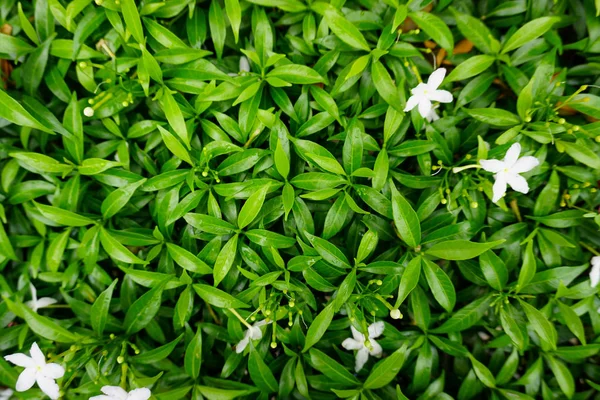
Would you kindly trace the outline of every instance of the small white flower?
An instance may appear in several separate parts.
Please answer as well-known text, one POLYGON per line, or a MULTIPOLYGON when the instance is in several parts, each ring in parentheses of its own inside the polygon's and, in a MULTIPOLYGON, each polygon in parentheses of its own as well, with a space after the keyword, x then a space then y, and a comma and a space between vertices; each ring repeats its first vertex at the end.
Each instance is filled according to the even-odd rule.
POLYGON ((16 384, 16 391, 21 392, 29 390, 36 382, 42 391, 53 400, 59 399, 59 387, 55 380, 60 378, 64 375, 65 371, 61 365, 54 363, 47 364, 45 358, 38 345, 34 342, 30 350, 30 357, 22 353, 17 353, 3 357, 8 361, 18 366, 25 368, 21 373, 16 384))
POLYGON ((493 188, 493 197, 492 201, 495 203, 501 199, 505 195, 507 188, 507 183, 514 190, 523 193, 528 193, 529 189, 527 181, 519 174, 527 172, 539 165, 539 161, 536 157, 528 156, 519 158, 522 146, 518 143, 514 143, 508 150, 503 160, 489 159, 491 160, 480 160, 480 164, 483 169, 489 172, 495 173, 494 177, 495 181, 493 188))
POLYGON ((428 79, 427 83, 420 83, 414 88, 411 91, 412 96, 408 99, 404 111, 407 112, 418 106, 418 110, 421 116, 429 121, 437 119, 437 115, 433 110, 432 101, 447 103, 452 102, 453 98, 452 94, 445 90, 438 90, 445 76, 446 72, 446 68, 439 68, 432 73, 428 79))
POLYGON ((355 362, 355 370, 356 372, 360 371, 368 359, 369 355, 377 357, 380 357, 382 353, 382 348, 374 339, 380 336, 383 332, 385 326, 381 320, 372 324, 368 328, 368 334, 369 348, 365 343, 366 339, 364 335, 353 327, 351 325, 352 338, 347 338, 342 342, 342 346, 347 350, 357 350, 355 362))
POLYGON ((85 116, 90 118, 94 116, 94 109, 91 107, 88 107, 84 108, 83 112, 85 116))
POLYGON ((600 256, 596 256, 592 257, 591 262, 592 267, 589 274, 590 278, 590 284, 593 288, 597 286, 600 281, 600 256))
POLYGON ((241 56, 239 62, 239 71, 242 72, 249 72, 250 70, 250 65, 248 60, 245 56, 241 56))
POLYGON ((428 122, 431 122, 439 120, 440 118, 436 111, 436 110, 439 106, 439 104, 435 104, 437 105, 433 105, 431 110, 427 116, 425 117, 428 122))
POLYGON ((260 327, 268 324, 271 322, 266 322, 266 320, 262 320, 253 324, 251 328, 247 329, 244 334, 244 338, 236 345, 236 353, 242 353, 250 342, 250 339, 254 340, 258 340, 262 338, 263 334, 260 327))
POLYGON ((128 392, 118 386, 102 386, 101 391, 105 394, 92 397, 88 400, 148 400, 151 395, 151 391, 146 388, 139 388, 128 392))
POLYGON ((1 390, 0 393, 0 400, 10 400, 13 394, 13 390, 8 388, 7 389, 1 390))
POLYGON ((37 313, 38 309, 46 307, 53 304, 57 303, 56 299, 48 297, 43 297, 39 299, 37 297, 37 291, 33 284, 30 284, 30 288, 32 300, 26 302, 25 305, 37 313))

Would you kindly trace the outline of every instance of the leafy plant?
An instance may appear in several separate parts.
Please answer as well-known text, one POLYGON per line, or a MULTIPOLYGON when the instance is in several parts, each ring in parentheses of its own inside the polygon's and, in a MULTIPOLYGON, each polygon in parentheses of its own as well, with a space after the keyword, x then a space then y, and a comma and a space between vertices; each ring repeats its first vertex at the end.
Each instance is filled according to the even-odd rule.
POLYGON ((0 2, 0 294, 0 385, 5 389, 0 398, 175 400, 184 398, 217 400, 238 398, 467 399, 597 398, 600 390, 599 340, 600 224, 600 2, 591 0, 465 1, 145 0, 4 0, 0 2))

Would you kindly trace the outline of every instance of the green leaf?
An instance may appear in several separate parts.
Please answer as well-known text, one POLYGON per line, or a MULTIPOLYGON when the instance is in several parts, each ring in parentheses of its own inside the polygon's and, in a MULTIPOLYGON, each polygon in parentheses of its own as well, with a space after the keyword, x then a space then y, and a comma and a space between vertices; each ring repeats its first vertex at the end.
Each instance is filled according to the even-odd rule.
POLYGON ((366 40, 358 28, 355 27, 352 23, 348 21, 340 11, 332 7, 325 9, 324 18, 332 32, 345 43, 354 48, 367 51, 371 50, 366 40))
POLYGON ((260 212, 265 200, 267 193, 269 189, 269 185, 265 185, 259 190, 252 194, 247 200, 244 205, 241 209, 238 215, 238 226, 240 230, 251 224, 256 217, 260 212))
MULTIPOLYGON (((0 118, 3 118, 19 126, 24 126, 43 131, 48 133, 52 133, 52 131, 43 125, 28 112, 15 100, 4 91, 0 89, 0 118)), ((0 43, 5 40, 1 34, 0 43)), ((0 46, 0 53, 4 52, 0 46)))
POLYGON ((573 377, 569 369, 563 362, 557 360, 552 356, 546 353, 545 358, 557 381, 561 389, 565 395, 569 399, 573 397, 575 393, 575 382, 573 377))
POLYGON ((229 294, 211 286, 203 284, 194 284, 193 287, 196 292, 203 300, 212 305, 221 308, 245 308, 250 306, 232 296, 229 294))
POLYGON ((160 126, 158 126, 158 129, 161 134, 162 139, 165 144, 170 151, 177 157, 185 161, 192 166, 194 166, 194 162, 192 160, 188 151, 180 141, 168 131, 160 126))
POLYGON ((419 255, 410 261, 403 272, 398 290, 398 294, 395 308, 399 307, 417 285, 419 281, 421 271, 422 259, 419 255))
POLYGON ((267 77, 275 77, 292 84, 313 84, 322 82, 326 82, 324 78, 311 68, 303 65, 295 64, 288 64, 276 67, 267 74, 267 77))
POLYGON ((420 11, 409 13, 409 17, 438 44, 449 53, 452 54, 454 47, 454 42, 452 33, 446 24, 438 17, 430 13, 420 11))
POLYGON ((504 242, 504 239, 487 243, 478 243, 465 240, 449 240, 435 244, 424 252, 427 254, 439 258, 447 260, 465 260, 474 258, 487 251, 499 245, 504 242))
POLYGON ((480 20, 472 16, 466 14, 458 13, 455 9, 451 8, 455 18, 458 28, 462 34, 474 44, 478 49, 487 54, 497 53, 500 48, 500 44, 497 39, 493 36, 488 27, 480 20))
POLYGON ((186 270, 194 273, 205 274, 212 274, 213 270, 203 261, 197 257, 193 254, 183 248, 171 243, 166 244, 169 254, 177 264, 186 270))
POLYGON ((479 121, 498 127, 511 127, 520 124, 521 122, 520 118, 516 115, 508 111, 502 109, 492 108, 479 108, 475 109, 465 109, 466 112, 472 117, 479 121))
POLYGON ((600 156, 588 147, 575 143, 561 141, 560 144, 564 149, 566 153, 574 159, 596 170, 600 169, 600 156))
POLYGON ((565 321, 566 325, 582 344, 585 345, 587 344, 584 327, 582 321, 574 310, 570 307, 560 301, 557 300, 558 306, 559 306, 560 314, 565 321))
POLYGON ((533 252, 533 240, 530 240, 527 244, 525 251, 523 255, 523 261, 522 266, 520 270, 517 284, 516 289, 517 293, 525 287, 532 279, 536 272, 536 261, 535 256, 533 252))
POLYGON ((502 259, 496 255, 493 251, 489 250, 480 255, 479 259, 482 271, 489 285, 493 288, 499 291, 502 291, 508 280, 508 271, 502 259))
POLYGON ((488 295, 475 300, 455 313, 439 327, 432 330, 430 332, 439 333, 447 333, 464 331, 477 323, 485 314, 494 298, 490 295, 488 295))
POLYGON ((450 279, 447 275, 438 265, 427 259, 423 259, 423 270, 428 283, 433 295, 438 302, 446 311, 451 312, 456 302, 456 293, 453 285, 450 279))
POLYGON ((176 338, 172 341, 164 345, 160 346, 156 348, 131 357, 131 361, 141 365, 148 364, 156 363, 161 361, 168 357, 174 350, 178 344, 184 336, 183 332, 176 338))
POLYGON ((147 326, 151 322, 153 321, 161 305, 162 293, 168 281, 169 280, 164 280, 158 285, 151 289, 134 302, 127 310, 123 324, 126 330, 126 334, 130 335, 138 332, 147 326))
POLYGON ((202 330, 200 326, 199 326, 195 335, 190 342, 186 348, 184 359, 184 368, 187 374, 194 380, 198 379, 200 372, 202 361, 202 330))
POLYGON ((119 212, 129 201, 137 189, 147 181, 144 178, 137 181, 121 187, 115 190, 105 197, 101 205, 101 211, 104 219, 109 219, 119 212))
POLYGON ((407 345, 404 344, 388 357, 376 364, 367 378, 363 386, 367 389, 376 389, 384 387, 394 379, 402 367, 407 355, 407 345))
POLYGON ((103 228, 101 228, 99 237, 103 248, 108 255, 116 260, 126 263, 135 264, 146 264, 146 261, 140 259, 124 246, 107 231, 103 228))
POLYGON ((552 323, 550 323, 543 313, 527 303, 519 299, 519 302, 533 328, 540 338, 550 349, 554 350, 556 349, 557 333, 552 323))
POLYGON ((331 323, 334 315, 334 310, 333 303, 328 304, 315 318, 308 329, 306 336, 306 339, 304 347, 302 351, 305 352, 318 342, 324 334, 331 323))
POLYGON ((81 339, 78 335, 63 327, 52 319, 44 316, 39 315, 28 307, 20 303, 16 303, 8 298, 4 300, 9 309, 20 317, 24 319, 28 327, 36 334, 48 340, 63 343, 70 343, 77 342, 81 339))
POLYGON ((239 31, 242 19, 242 11, 238 0, 224 0, 226 13, 231 24, 232 32, 233 30, 234 38, 237 44, 239 36, 239 31))
POLYGON ((420 244, 421 240, 421 228, 418 216, 410 204, 397 190, 394 183, 390 180, 390 185, 392 196, 392 207, 394 223, 399 235, 409 247, 414 248, 420 244))
POLYGON ((126 26, 129 31, 137 42, 141 45, 145 44, 144 35, 139 13, 136 4, 134 0, 121 0, 121 9, 126 26))
POLYGON ((496 385, 495 378, 487 367, 482 363, 476 359, 476 358, 469 354, 469 357, 473 366, 474 371, 480 381, 486 386, 493 389, 496 385))
POLYGON ((319 237, 312 235, 306 231, 305 234, 315 249, 323 259, 332 265, 341 268, 350 268, 350 263, 344 254, 334 245, 328 241, 319 237))
POLYGON ((269 367, 264 361, 261 355, 252 347, 248 362, 248 371, 252 380, 261 391, 268 393, 273 393, 278 391, 278 384, 272 372, 269 367))
POLYGON ((213 271, 214 279, 215 287, 226 277, 234 262, 237 255, 238 240, 239 236, 238 233, 230 238, 220 251, 215 263, 215 267, 213 271))
POLYGON ((57 207, 49 206, 41 204, 34 202, 36 207, 44 217, 60 225, 66 226, 77 227, 90 225, 95 223, 93 220, 86 217, 81 216, 73 212, 61 209, 57 207))
POLYGON ((398 112, 403 112, 401 105, 400 97, 398 93, 398 90, 389 73, 382 63, 379 61, 374 61, 371 66, 372 79, 376 89, 379 94, 390 106, 395 108, 398 112))
POLYGON ((99 337, 102 337, 108 316, 111 301, 113 294, 114 289, 119 279, 115 279, 109 286, 108 288, 101 293, 91 307, 90 319, 92 327, 96 332, 99 337))
POLYGON ((486 55, 478 55, 469 58, 460 64, 446 77, 445 81, 450 82, 468 79, 481 73, 487 70, 494 63, 496 59, 492 56, 486 55))
POLYGON ((543 17, 535 19, 527 23, 517 30, 504 44, 501 53, 504 54, 520 47, 550 30, 554 24, 560 21, 560 17, 554 17, 543 17))
POLYGON ((347 386, 357 386, 361 383, 357 379, 340 364, 323 352, 312 347, 309 351, 311 362, 315 369, 324 374, 328 378, 337 383, 347 386))

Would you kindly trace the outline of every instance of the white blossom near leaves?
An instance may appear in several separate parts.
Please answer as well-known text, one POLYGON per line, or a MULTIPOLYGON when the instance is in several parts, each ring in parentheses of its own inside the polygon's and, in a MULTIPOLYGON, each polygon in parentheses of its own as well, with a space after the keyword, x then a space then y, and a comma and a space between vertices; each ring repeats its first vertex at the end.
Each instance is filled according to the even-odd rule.
POLYGON ((12 389, 8 388, 7 389, 1 390, 0 391, 0 400, 9 400, 12 398, 13 394, 14 393, 12 389))
POLYGON ((254 340, 258 340, 262 338, 263 334, 260 327, 266 325, 270 323, 265 320, 261 320, 253 324, 251 328, 247 329, 244 334, 244 338, 238 342, 235 349, 237 353, 242 353, 250 342, 250 339, 254 340))
POLYGON ((355 371, 357 372, 361 370, 368 359, 369 355, 377 357, 380 357, 382 353, 382 348, 374 339, 380 336, 383 332, 385 327, 383 321, 379 321, 372 324, 368 327, 368 343, 366 343, 367 339, 363 334, 351 326, 352 338, 347 338, 342 342, 342 346, 347 350, 357 350, 355 362, 355 371))
POLYGON ((6 360, 18 366, 25 368, 21 373, 16 384, 16 391, 21 392, 29 390, 36 382, 42 391, 53 400, 58 399, 59 395, 59 387, 55 380, 60 378, 64 375, 65 371, 63 367, 56 363, 46 363, 45 357, 38 345, 34 342, 31 347, 30 352, 31 357, 21 353, 17 353, 5 356, 6 360))
POLYGON ((492 201, 495 203, 505 195, 508 184, 515 191, 526 194, 529 190, 528 184, 525 178, 520 175, 531 170, 539 165, 539 160, 535 157, 531 156, 527 156, 519 158, 521 151, 521 145, 515 142, 508 150, 503 160, 492 159, 479 161, 482 168, 487 171, 494 173, 495 182, 493 186, 493 197, 492 201))
POLYGON ((56 299, 48 297, 37 298, 37 290, 33 284, 30 284, 30 289, 32 300, 26 302, 25 305, 37 313, 38 309, 46 307, 53 304, 57 303, 56 299))
POLYGON ((596 287, 600 281, 600 256, 594 256, 591 260, 591 265, 592 267, 589 274, 590 278, 590 283, 591 287, 596 287))
POLYGON ((448 91, 444 90, 438 90, 445 76, 446 72, 446 68, 439 68, 432 73, 429 77, 427 83, 420 83, 414 88, 410 90, 412 95, 407 102, 404 111, 407 112, 417 107, 420 115, 430 121, 439 119, 431 102, 433 101, 444 103, 448 103, 452 102, 453 98, 452 94, 448 91))
POLYGON ((243 56, 241 56, 239 62, 239 68, 240 72, 249 72, 250 70, 250 65, 248 60, 247 57, 243 56))
POLYGON ((146 388, 140 388, 132 390, 129 392, 118 386, 104 386, 100 389, 104 395, 100 395, 92 397, 88 400, 148 400, 151 395, 151 391, 146 388))

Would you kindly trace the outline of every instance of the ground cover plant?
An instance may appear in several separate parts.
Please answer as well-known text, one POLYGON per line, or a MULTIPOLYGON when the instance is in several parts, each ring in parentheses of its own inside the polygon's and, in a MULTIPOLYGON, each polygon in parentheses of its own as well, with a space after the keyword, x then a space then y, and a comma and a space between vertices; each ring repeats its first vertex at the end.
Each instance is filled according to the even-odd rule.
POLYGON ((600 278, 600 4, 599 0, 471 1, 330 0, 144 0, 1 0, 0 11, 0 399, 252 399, 585 399, 600 398, 600 301, 596 295, 600 278))

